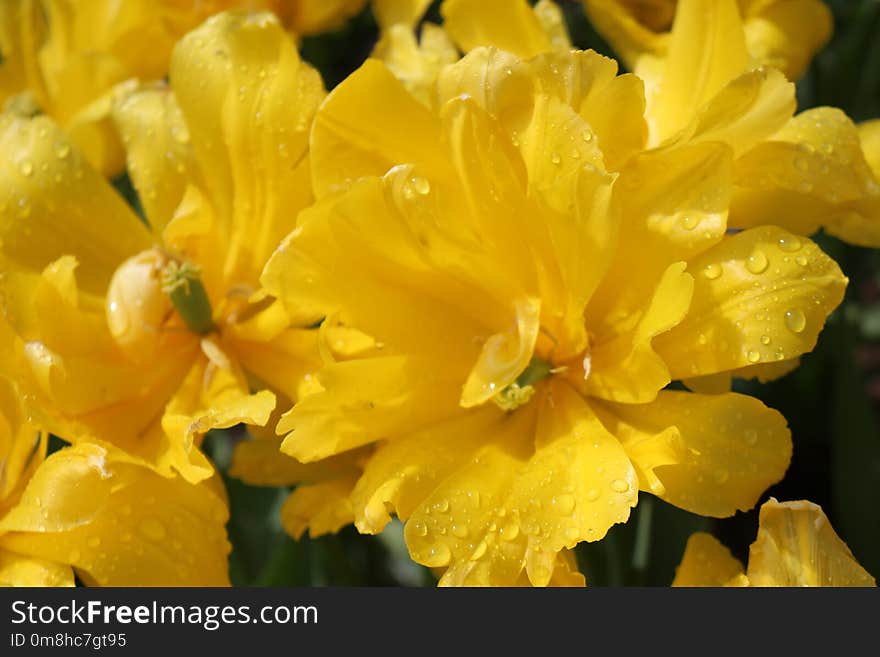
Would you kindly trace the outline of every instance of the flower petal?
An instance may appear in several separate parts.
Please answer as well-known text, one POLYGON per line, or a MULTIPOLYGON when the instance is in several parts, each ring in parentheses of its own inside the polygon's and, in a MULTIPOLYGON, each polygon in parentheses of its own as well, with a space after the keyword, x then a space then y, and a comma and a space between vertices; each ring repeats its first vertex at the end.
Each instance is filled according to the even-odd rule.
POLYGON ((636 403, 652 401, 659 390, 670 382, 669 370, 661 357, 657 355, 652 346, 654 338, 676 326, 687 314, 694 288, 693 276, 685 272, 685 262, 671 264, 662 275, 648 306, 644 309, 637 323, 632 329, 618 335, 597 337, 589 353, 590 371, 584 374, 589 377, 580 386, 587 394, 621 402, 636 403), (633 377, 634 371, 639 373, 637 377, 633 377))
POLYGON ((308 138, 314 114, 325 93, 318 73, 299 59, 296 45, 272 13, 243 13, 227 12, 214 16, 183 38, 176 46, 170 68, 171 84, 191 135, 192 145, 227 245, 224 275, 236 284, 255 285, 264 263, 283 236, 293 229, 298 211, 312 202, 308 166, 308 138))
POLYGON ((751 547, 747 574, 752 586, 877 586, 874 578, 857 563, 850 550, 835 532, 819 505, 804 501, 779 503, 771 497, 760 509, 758 537, 751 547))
POLYGON ((748 581, 745 577, 742 564, 732 556, 729 550, 710 534, 699 532, 690 536, 681 562, 676 571, 672 586, 677 587, 718 587, 728 585, 748 585, 748 581))
POLYGON ((335 533, 354 520, 350 495, 357 479, 357 474, 353 474, 315 484, 298 486, 285 502, 281 510, 281 522, 285 529, 294 539, 299 540, 307 528, 312 539, 325 534, 335 533))
POLYGON ((81 285, 90 292, 102 293, 118 264, 128 257, 149 247, 151 243, 148 231, 107 182, 89 165, 63 132, 44 115, 27 120, 7 113, 0 121, 0 249, 4 257, 19 267, 39 271, 63 255, 72 255, 78 260, 81 285))
POLYGON ((119 452, 94 444, 83 443, 57 452, 48 458, 31 479, 18 505, 0 521, 0 547, 42 559, 71 565, 87 584, 118 586, 207 586, 228 585, 227 557, 230 548, 223 529, 228 515, 224 502, 209 484, 191 485, 178 478, 166 479, 149 468, 136 464, 119 452))
POLYGON ((69 565, 21 555, 0 548, 0 586, 27 587, 73 587, 75 584, 73 571, 69 565))
POLYGON ((315 193, 318 199, 358 178, 367 175, 382 176, 393 166, 403 163, 419 163, 429 173, 445 170, 446 165, 436 145, 440 142, 439 123, 424 106, 409 94, 405 88, 380 61, 369 59, 328 96, 315 118, 311 141, 312 170, 315 193))
POLYGON ((476 3, 465 0, 444 0, 441 9, 445 28, 460 49, 467 52, 481 46, 494 46, 523 58, 530 57, 552 49, 551 37, 544 30, 541 22, 536 14, 525 0, 486 0, 476 3), (497 18, 502 15, 506 18, 502 22, 497 18))
POLYGON ((532 584, 543 586, 549 584, 560 551, 584 540, 600 540, 614 523, 625 521, 636 501, 636 474, 618 441, 603 428, 579 395, 565 383, 555 383, 546 389, 538 407, 536 450, 531 447, 532 423, 531 411, 516 411, 496 435, 435 488, 409 518, 405 534, 413 559, 428 566, 448 566, 440 585, 513 585, 524 567, 532 584))
POLYGON ((355 450, 307 464, 302 463, 280 451, 282 439, 278 437, 271 437, 240 441, 235 446, 228 474, 254 486, 290 486, 301 483, 314 483, 360 473, 357 463, 364 457, 364 451, 355 450))
POLYGON ((748 56, 742 22, 735 0, 718 0, 708 3, 698 0, 679 0, 659 91, 649 112, 656 143, 674 134, 691 120, 697 110, 710 100, 729 82, 747 69, 748 56))
POLYGON ((754 398, 739 394, 701 395, 683 392, 661 391, 653 403, 635 405, 606 403, 598 408, 607 412, 601 418, 620 440, 638 470, 642 488, 677 506, 698 514, 719 517, 731 516, 738 510, 750 510, 767 488, 782 478, 789 464, 792 447, 790 433, 783 417, 754 398))
POLYGON ((173 216, 194 173, 194 164, 189 132, 174 96, 166 87, 141 87, 129 90, 113 106, 112 115, 126 148, 127 170, 138 193, 138 197, 153 231, 158 236, 173 216))
POLYGON ((688 262, 696 283, 690 311, 684 321, 655 341, 655 349, 666 361, 674 379, 734 370, 751 365, 792 359, 812 350, 827 317, 842 300, 847 281, 837 265, 812 242, 773 226, 746 230, 730 237, 688 262))

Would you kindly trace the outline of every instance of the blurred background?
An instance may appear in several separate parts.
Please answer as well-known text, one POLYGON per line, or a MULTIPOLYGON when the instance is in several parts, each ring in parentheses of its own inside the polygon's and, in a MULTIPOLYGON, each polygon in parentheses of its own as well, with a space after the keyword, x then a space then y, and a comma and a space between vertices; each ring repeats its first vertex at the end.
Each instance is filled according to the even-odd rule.
MULTIPOLYGON (((880 580, 880 252, 850 246, 820 234, 816 240, 840 265, 850 280, 846 300, 830 320, 815 351, 803 358, 801 368, 779 381, 765 385, 737 382, 736 389, 759 398, 786 416, 793 433, 794 457, 785 479, 767 492, 761 502, 772 496, 781 501, 807 499, 821 505, 860 563, 880 580)), ((361 536, 350 526, 334 536, 292 541, 279 525, 278 512, 288 489, 254 488, 225 476, 231 504, 231 578, 234 585, 317 586, 433 586, 437 581, 430 571, 413 563, 407 554, 400 522, 394 522, 381 536, 361 536)), ((689 535, 695 531, 711 531, 744 563, 757 529, 757 510, 721 520, 697 517, 644 493, 628 524, 615 526, 601 543, 579 545, 576 556, 590 586, 664 586, 671 583, 689 535)), ((856 121, 880 117, 880 0, 829 0, 835 19, 835 35, 798 84, 799 110, 828 104, 841 108, 856 121)), ((378 37, 376 24, 368 8, 337 32, 303 40, 302 56, 322 72, 329 89, 364 62, 378 37)), ((561 1, 575 46, 614 55, 588 24, 579 1, 561 1)), ((204 446, 222 469, 228 466, 235 430, 208 435, 204 446)), ((426 18, 440 23, 437 1, 426 18)))

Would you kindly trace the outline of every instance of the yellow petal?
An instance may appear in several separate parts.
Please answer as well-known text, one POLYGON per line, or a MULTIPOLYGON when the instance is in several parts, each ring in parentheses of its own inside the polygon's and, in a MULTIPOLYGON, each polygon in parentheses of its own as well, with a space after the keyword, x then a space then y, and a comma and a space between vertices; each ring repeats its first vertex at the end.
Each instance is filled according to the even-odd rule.
POLYGON ((684 262, 671 265, 663 274, 655 290, 654 295, 638 322, 631 330, 612 336, 600 336, 594 343, 588 356, 589 370, 583 389, 587 394, 621 402, 640 403, 653 400, 659 390, 671 382, 669 370, 661 357, 657 355, 652 346, 654 338, 676 326, 685 317, 691 302, 694 286, 693 276, 684 272, 686 266, 684 262), (635 378, 633 372, 639 372, 635 378))
POLYGON ((314 34, 334 29, 343 24, 346 20, 359 12, 366 3, 366 0, 297 0, 293 2, 282 2, 282 14, 286 23, 295 33, 305 35, 314 34))
POLYGON ((224 13, 216 15, 178 42, 171 61, 170 80, 191 135, 192 145, 227 245, 224 266, 225 278, 237 284, 255 285, 263 265, 282 237, 294 228, 297 212, 312 201, 308 171, 308 141, 312 118, 325 93, 318 73, 299 59, 295 44, 272 13, 224 13))
POLYGON ((308 528, 311 538, 330 533, 336 533, 344 526, 353 522, 353 516, 350 495, 357 478, 355 474, 315 484, 298 486, 285 502, 281 510, 281 522, 285 529, 297 541, 308 528))
POLYGON ((371 7, 378 23, 383 29, 396 24, 402 24, 412 28, 420 20, 431 4, 431 0, 373 0, 371 7))
POLYGON ((824 107, 806 111, 793 118, 771 139, 757 146, 738 161, 736 168, 737 184, 751 188, 780 189, 799 192, 833 203, 857 200, 870 191, 874 177, 864 158, 857 128, 839 109, 824 107))
POLYGON ((525 299, 516 304, 517 310, 516 324, 507 331, 491 336, 485 343, 478 359, 465 383, 461 398, 461 405, 466 408, 481 404, 515 381, 528 365, 533 354, 540 327, 540 299, 525 299))
POLYGON ((658 281, 672 263, 688 259, 721 240, 725 233, 731 186, 731 157, 729 148, 722 144, 707 143, 671 149, 660 149, 639 155, 630 161, 615 184, 615 203, 622 214, 620 237, 611 266, 590 302, 586 315, 587 324, 591 332, 601 341, 632 330, 650 302, 658 281))
POLYGON ((390 513, 395 511, 399 518, 406 520, 432 491, 466 462, 485 442, 487 437, 503 434, 512 423, 501 410, 492 403, 447 421, 432 424, 408 435, 393 439, 379 446, 366 462, 363 474, 352 493, 352 499, 356 525, 361 532, 373 534, 381 532, 390 520, 390 513))
POLYGON ((655 341, 655 348, 669 366, 673 379, 717 373, 757 364, 792 359, 812 350, 827 317, 842 299, 847 281, 834 261, 829 258, 812 242, 772 226, 748 230, 731 236, 689 262, 689 271, 693 272, 695 285, 691 308, 683 322, 655 341))
POLYGON ((525 0, 486 0, 476 3, 465 0, 445 0, 441 7, 445 28, 456 43, 463 51, 467 52, 481 46, 494 46, 523 58, 531 57, 552 48, 551 38, 544 30, 538 17, 525 0), (502 14, 506 18, 502 21, 497 19, 502 14))
POLYGON ((356 463, 364 456, 363 451, 356 450, 308 464, 302 463, 280 451, 282 439, 278 437, 272 437, 241 441, 236 444, 228 473, 250 485, 261 486, 289 486, 301 483, 312 483, 359 473, 356 463))
POLYGON ((657 142, 674 133, 687 124, 696 111, 715 96, 726 84, 746 70, 748 62, 743 26, 735 0, 717 0, 708 4, 702 0, 679 0, 667 55, 664 65, 662 82, 650 115, 657 142))
POLYGON ((149 232, 107 182, 90 166, 61 130, 44 116, 26 120, 7 114, 0 121, 0 237, 0 247, 4 256, 17 265, 37 272, 64 254, 74 255, 80 264, 79 275, 83 287, 92 292, 103 292, 116 266, 126 258, 150 246, 149 232))
POLYGON ((733 149, 735 156, 740 155, 780 130, 792 116, 796 108, 795 88, 780 72, 773 69, 756 69, 736 78, 719 91, 696 115, 693 122, 675 140, 702 141, 722 141, 733 149))
POLYGON ((275 405, 275 395, 267 389, 251 394, 241 379, 241 374, 201 358, 190 371, 177 392, 169 402, 161 421, 162 429, 169 437, 175 467, 182 472, 192 472, 195 465, 201 472, 193 472, 189 479, 195 482, 211 475, 211 467, 194 445, 196 439, 213 429, 229 428, 240 423, 262 425, 267 422, 275 405))
POLYGON ((717 517, 731 516, 738 510, 750 510, 768 487, 782 478, 789 464, 792 448, 790 434, 783 417, 754 398, 738 394, 702 395, 682 392, 662 391, 653 403, 635 405, 607 403, 601 407, 611 414, 602 418, 620 440, 639 472, 642 488, 675 505, 695 513, 717 517))
POLYGON ((729 550, 710 534, 700 532, 690 536, 681 562, 676 571, 672 586, 677 587, 716 587, 728 585, 731 581, 740 582, 744 575, 743 565, 731 555, 729 550))
POLYGON ((550 582, 559 552, 584 540, 600 540, 614 523, 625 521, 636 501, 636 474, 617 440, 605 431, 581 398, 563 382, 550 387, 539 404, 536 439, 538 448, 533 451, 531 405, 513 414, 491 441, 439 483, 408 520, 405 534, 413 559, 428 566, 448 566, 440 585, 511 585, 516 583, 524 567, 532 584, 544 586, 550 582))
POLYGON ((880 179, 880 119, 860 123, 858 127, 860 142, 865 158, 873 173, 875 178, 880 179))
POLYGON ((296 401, 299 397, 299 390, 305 377, 314 372, 321 366, 318 345, 318 332, 314 330, 298 329, 286 329, 279 335, 265 341, 233 339, 229 341, 230 345, 242 367, 251 375, 275 391, 283 393, 289 400, 296 401))
POLYGON ((118 586, 207 586, 228 585, 226 556, 230 548, 223 529, 228 516, 225 504, 208 484, 191 485, 178 478, 167 479, 121 455, 98 445, 84 443, 60 451, 49 457, 33 476, 17 506, 0 521, 0 547, 37 558, 71 565, 87 584, 118 586))
POLYGON ((19 390, 8 378, 0 377, 0 516, 12 504, 16 501, 19 492, 29 479, 33 471, 44 459, 48 440, 48 436, 38 430, 27 418, 25 414, 28 409, 23 408, 19 390))
POLYGON ((835 532, 819 505, 804 501, 779 503, 771 497, 760 509, 758 537, 751 547, 747 574, 752 586, 831 586, 835 587, 858 586, 877 586, 874 578, 859 565, 846 545, 835 532))
POLYGON ((789 79, 798 80, 806 70, 814 54, 824 46, 832 34, 833 16, 829 7, 820 0, 774 0, 769 2, 751 0, 752 9, 747 9, 745 26, 747 47, 751 56, 765 64, 781 69, 789 79))
POLYGON ((151 227, 156 235, 160 235, 166 224, 170 221, 186 190, 187 182, 193 178, 193 163, 189 132, 173 94, 165 87, 142 87, 133 89, 114 104, 112 114, 126 147, 128 171, 151 227))
POLYGON ((429 171, 442 171, 446 166, 436 145, 440 142, 439 123, 422 104, 408 93, 405 88, 381 62, 369 59, 330 94, 315 118, 311 141, 311 156, 315 193, 319 198, 359 177, 367 175, 381 176, 396 164, 418 162, 429 171))
POLYGON ((431 422, 452 415, 458 410, 459 386, 434 374, 416 359, 400 356, 347 361, 333 364, 319 371, 317 376, 323 391, 303 397, 278 423, 278 433, 287 433, 281 450, 306 464, 384 438, 410 431, 426 422, 431 422))
POLYGON ((75 586, 73 570, 68 565, 17 554, 0 548, 0 586, 27 587, 71 587, 75 586))

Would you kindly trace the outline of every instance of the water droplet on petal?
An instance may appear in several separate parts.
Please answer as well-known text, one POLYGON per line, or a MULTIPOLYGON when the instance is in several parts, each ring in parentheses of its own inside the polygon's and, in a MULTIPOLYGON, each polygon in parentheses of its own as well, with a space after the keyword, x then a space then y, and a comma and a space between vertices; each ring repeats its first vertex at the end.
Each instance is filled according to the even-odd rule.
POLYGON ((785 324, 788 329, 795 333, 800 333, 806 328, 806 319, 804 313, 799 309, 790 309, 785 312, 785 324))
POLYGON ((752 363, 756 363, 760 361, 761 357, 760 353, 754 350, 750 350, 747 354, 748 361, 752 363))
POLYGON ((33 164, 30 160, 24 160, 19 163, 19 169, 22 175, 27 176, 32 175, 34 169, 33 164))
POLYGON ((746 265, 747 269, 752 273, 757 275, 765 271, 768 266, 768 259, 765 253, 761 249, 757 249, 747 258, 746 265))
POLYGON ((622 479, 615 479, 611 484, 612 490, 619 493, 624 493, 628 491, 630 487, 628 482, 622 479))
POLYGON ((414 189, 418 194, 422 195, 426 195, 430 193, 431 187, 429 182, 426 178, 422 177, 415 177, 411 180, 414 189))
POLYGON ((551 162, 556 165, 559 165, 561 161, 561 156, 557 153, 552 153, 551 156, 551 162))
POLYGON ((576 541, 579 538, 580 534, 579 530, 575 527, 570 527, 565 530, 564 535, 566 540, 570 542, 576 541))
POLYGON ((795 252, 801 249, 802 245, 802 241, 799 237, 792 235, 778 238, 778 245, 781 250, 788 252, 795 252))
POLYGON ((758 442, 758 438, 757 431, 753 429, 745 430, 744 439, 747 445, 751 446, 755 446, 758 442))
POLYGON ((427 535, 428 531, 427 526, 423 523, 414 523, 414 531, 417 536, 423 537, 427 535))
POLYGON ((519 534, 520 529, 519 525, 516 521, 512 520, 501 527, 499 534, 503 540, 510 541, 514 540, 519 534))
POLYGON ((599 490, 595 488, 591 488, 586 492, 585 496, 586 500, 591 502, 595 501, 599 498, 601 494, 599 490))
POLYGON ((710 280, 714 280, 720 277, 722 273, 722 269, 720 265, 716 263, 710 263, 703 269, 703 273, 704 277, 710 280))
POLYGON ((698 226, 700 222, 700 218, 690 215, 685 215, 680 219, 683 228, 689 231, 694 229, 698 226))

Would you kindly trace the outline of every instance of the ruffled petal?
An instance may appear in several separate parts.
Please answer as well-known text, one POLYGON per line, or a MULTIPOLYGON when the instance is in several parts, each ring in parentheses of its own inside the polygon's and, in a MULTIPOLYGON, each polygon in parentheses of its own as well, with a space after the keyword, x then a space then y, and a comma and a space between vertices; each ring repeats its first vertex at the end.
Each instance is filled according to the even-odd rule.
POLYGON ((287 498, 280 512, 282 525, 291 536, 298 541, 307 529, 312 538, 326 534, 335 533, 354 520, 350 495, 358 476, 354 474, 310 485, 301 485, 287 498))
POLYGON ((441 8, 445 28, 455 42, 466 53, 478 47, 491 45, 521 57, 526 58, 551 50, 553 46, 551 38, 543 28, 541 22, 536 14, 525 0, 486 0, 476 3, 465 0, 445 0, 441 8), (506 18, 502 21, 497 18, 502 15, 506 18))
POLYGON ((742 564, 732 556, 729 550, 710 534, 700 532, 692 535, 688 540, 685 551, 672 583, 672 587, 717 587, 729 585, 741 586, 748 585, 742 564))
POLYGON ((749 511, 768 487, 782 479, 790 461, 792 446, 790 433, 783 417, 754 398, 732 393, 706 396, 683 392, 662 391, 653 403, 636 405, 607 403, 599 407, 609 414, 601 416, 609 428, 620 440, 638 470, 642 488, 677 506, 698 514, 719 517, 731 516, 738 510, 749 511))
POLYGON ((747 574, 752 586, 826 586, 837 587, 860 586, 877 586, 874 578, 859 565, 846 545, 835 532, 819 505, 804 501, 779 503, 771 497, 760 509, 758 537, 751 547, 747 574))
POLYGON ((191 485, 178 478, 165 478, 116 451, 94 444, 83 443, 57 452, 48 458, 31 479, 18 505, 0 521, 0 547, 25 555, 72 566, 87 584, 113 586, 228 586, 227 557, 230 547, 226 539, 224 527, 228 514, 225 504, 209 483, 191 485))
POLYGON ((73 587, 75 583, 73 570, 69 565, 32 557, 25 556, 0 548, 0 587, 73 587))
POLYGON ((812 350, 828 315, 842 300, 847 281, 837 265, 812 242, 773 226, 748 230, 729 237, 687 264, 695 279, 693 300, 687 317, 676 327, 655 340, 655 349, 664 358, 674 379, 734 370, 751 365, 793 359, 812 350))

